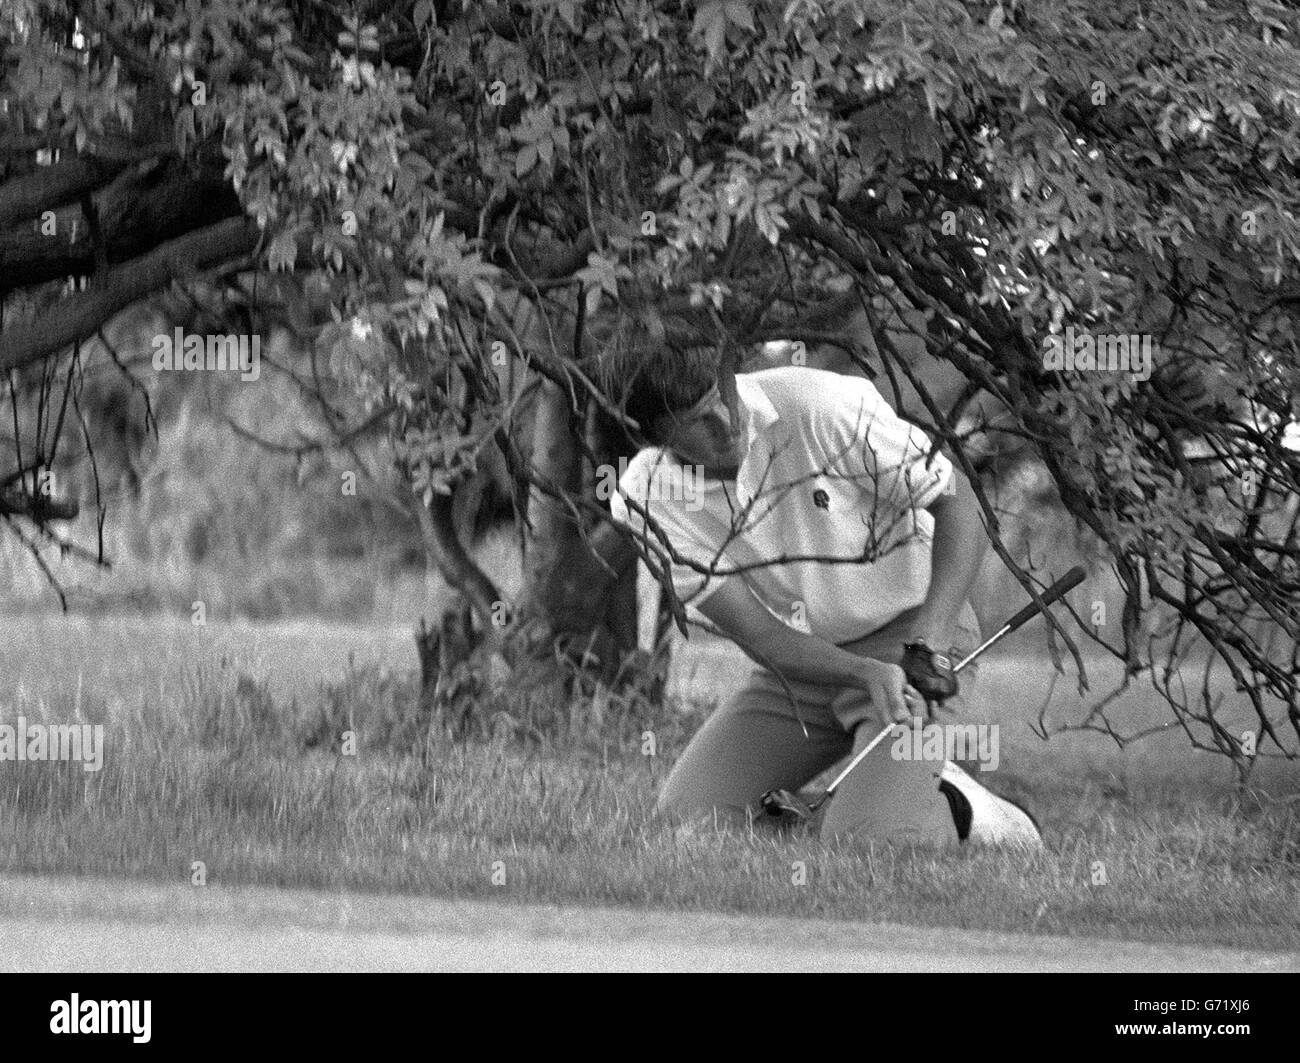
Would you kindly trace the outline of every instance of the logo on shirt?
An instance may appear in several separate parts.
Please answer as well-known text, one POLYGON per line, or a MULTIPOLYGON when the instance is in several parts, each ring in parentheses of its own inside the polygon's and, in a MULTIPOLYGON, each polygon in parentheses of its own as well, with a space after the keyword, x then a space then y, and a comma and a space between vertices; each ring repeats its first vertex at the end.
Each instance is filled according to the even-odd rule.
POLYGON ((813 500, 816 507, 828 511, 830 507, 830 498, 828 493, 823 489, 818 488, 813 493, 813 500))

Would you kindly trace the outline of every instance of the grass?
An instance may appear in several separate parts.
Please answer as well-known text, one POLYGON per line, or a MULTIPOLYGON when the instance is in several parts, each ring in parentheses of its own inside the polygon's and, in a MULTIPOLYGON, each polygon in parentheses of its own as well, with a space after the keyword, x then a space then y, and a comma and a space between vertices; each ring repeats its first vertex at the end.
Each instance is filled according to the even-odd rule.
POLYGON ((138 630, 109 621, 28 621, 10 631, 0 658, 5 674, 23 677, 0 716, 104 722, 108 736, 104 769, 90 774, 76 764, 0 763, 0 869, 19 872, 117 874, 188 883, 195 860, 205 863, 207 881, 536 901, 792 915, 1279 949, 1300 947, 1300 804, 1285 795, 1242 797, 1212 772, 1127 777, 1121 760, 1099 767, 1058 744, 1050 758, 1030 746, 1005 749, 995 788, 1030 801, 1048 837, 1048 852, 1032 857, 975 851, 944 855, 891 847, 828 847, 801 833, 671 827, 652 817, 654 789, 707 710, 695 703, 649 715, 645 705, 601 698, 570 703, 505 696, 490 706, 481 738, 454 744, 418 709, 413 678, 401 665, 396 642, 357 640, 364 650, 343 663, 343 633, 251 628, 203 634, 159 623, 154 643, 131 659, 124 647, 139 644, 138 630), (77 657, 42 658, 39 651, 76 632, 77 657), (342 755, 338 737, 349 728, 361 737, 357 756, 342 755), (641 754, 646 729, 655 731, 658 756, 641 754), (794 864, 806 865, 807 884, 794 885, 794 864), (1106 884, 1093 884, 1100 861, 1106 884))

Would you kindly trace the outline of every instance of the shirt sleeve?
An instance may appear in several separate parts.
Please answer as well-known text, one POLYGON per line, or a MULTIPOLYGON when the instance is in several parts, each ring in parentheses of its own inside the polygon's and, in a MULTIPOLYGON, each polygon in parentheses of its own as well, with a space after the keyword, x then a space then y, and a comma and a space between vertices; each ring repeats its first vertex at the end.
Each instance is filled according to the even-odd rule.
MULTIPOLYGON (((681 557, 707 568, 721 568, 728 564, 706 525, 711 517, 706 510, 695 510, 670 487, 667 464, 670 460, 661 449, 641 451, 629 464, 610 498, 611 516, 635 536, 644 538, 652 556, 661 557, 665 551, 663 539, 648 527, 645 517, 629 500, 639 504, 681 557)), ((725 577, 698 571, 684 560, 669 560, 669 575, 676 594, 685 603, 697 607, 717 590, 725 577)))
POLYGON ((920 429, 900 417, 868 379, 845 376, 843 386, 819 403, 812 419, 812 429, 820 447, 824 449, 828 465, 835 473, 850 479, 893 516, 928 508, 948 490, 955 473, 950 459, 933 448, 930 438, 920 429))

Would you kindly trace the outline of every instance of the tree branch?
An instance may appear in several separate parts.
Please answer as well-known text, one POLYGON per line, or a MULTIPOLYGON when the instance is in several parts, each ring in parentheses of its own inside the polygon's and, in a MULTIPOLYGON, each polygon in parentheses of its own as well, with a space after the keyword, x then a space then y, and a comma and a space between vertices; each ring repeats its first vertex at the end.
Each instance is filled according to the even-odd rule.
POLYGON ((142 256, 109 271, 102 287, 63 302, 50 317, 0 331, 0 371, 20 367, 50 357, 73 343, 93 335, 111 316, 178 277, 251 254, 257 246, 259 231, 251 219, 231 218, 171 241, 142 256))

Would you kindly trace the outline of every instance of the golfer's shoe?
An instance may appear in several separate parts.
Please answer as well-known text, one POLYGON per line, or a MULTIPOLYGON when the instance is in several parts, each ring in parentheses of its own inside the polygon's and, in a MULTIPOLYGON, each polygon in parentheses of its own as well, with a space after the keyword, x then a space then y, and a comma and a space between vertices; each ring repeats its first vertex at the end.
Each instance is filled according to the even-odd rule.
POLYGON ((761 801, 762 811, 769 816, 778 817, 792 816, 802 820, 810 819, 816 810, 799 794, 791 790, 777 789, 766 792, 761 801))
POLYGON ((1026 810, 986 789, 956 764, 949 761, 944 764, 938 786, 949 802, 960 838, 964 842, 1036 851, 1043 848, 1043 840, 1038 825, 1026 810))

